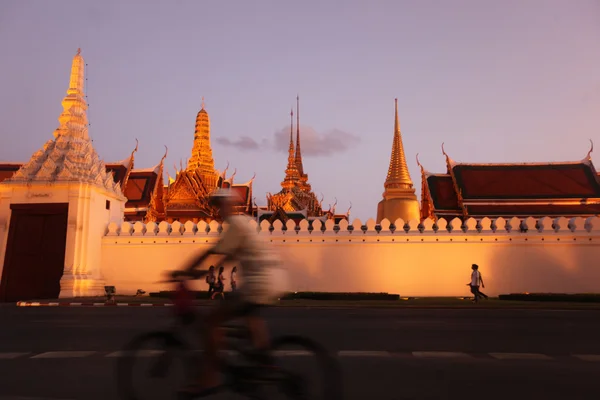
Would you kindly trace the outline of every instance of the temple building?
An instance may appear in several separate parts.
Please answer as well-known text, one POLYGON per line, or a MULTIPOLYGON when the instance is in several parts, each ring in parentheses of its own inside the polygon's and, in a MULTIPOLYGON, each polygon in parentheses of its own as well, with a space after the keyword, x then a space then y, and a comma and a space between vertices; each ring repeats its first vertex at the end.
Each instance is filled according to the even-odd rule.
POLYGON ((128 200, 125 210, 125 220, 130 221, 157 222, 166 221, 170 223, 177 221, 184 223, 188 221, 194 222, 220 220, 217 211, 208 205, 208 195, 218 188, 230 188, 239 194, 240 201, 234 208, 238 214, 253 215, 252 186, 254 176, 250 181, 239 184, 234 183, 235 171, 230 178, 226 177, 227 167, 224 172, 216 171, 210 141, 210 120, 203 101, 201 110, 197 113, 194 138, 191 157, 185 166, 181 165, 174 178, 169 177, 168 184, 164 185, 164 163, 167 152, 156 166, 148 169, 134 170, 134 154, 137 150, 137 146, 128 158, 120 162, 107 164, 107 168, 113 172, 115 181, 120 181, 128 200))
POLYGON ((297 97, 296 122, 296 143, 294 144, 293 109, 290 114, 290 139, 288 153, 288 161, 284 179, 281 183, 282 190, 274 194, 267 193, 267 207, 257 208, 255 216, 259 222, 266 220, 272 223, 276 220, 280 220, 285 224, 290 218, 297 223, 305 218, 309 221, 317 219, 322 221, 333 220, 336 224, 343 220, 349 220, 349 211, 345 214, 336 214, 335 209, 337 201, 326 210, 322 208, 322 198, 320 201, 312 190, 312 186, 308 182, 308 175, 304 172, 300 140, 299 97, 297 97))
POLYGON ((387 176, 384 185, 383 199, 378 203, 376 223, 380 223, 382 219, 387 219, 393 224, 399 217, 406 222, 413 220, 419 220, 419 205, 408 169, 401 134, 399 120, 397 99, 395 99, 395 118, 393 142, 389 166, 387 176))
MULTIPOLYGON (((227 168, 222 172, 215 169, 210 140, 210 120, 203 101, 201 110, 197 114, 194 138, 191 157, 186 166, 181 166, 180 170, 176 170, 175 178, 169 178, 168 185, 164 183, 165 177, 164 165, 167 152, 155 166, 145 169, 135 169, 135 155, 138 150, 138 144, 128 157, 118 162, 105 163, 105 172, 112 176, 114 183, 119 185, 119 190, 127 199, 124 219, 131 222, 140 221, 145 222, 178 221, 182 223, 204 221, 220 220, 217 212, 208 205, 207 199, 209 194, 218 188, 230 188, 239 194, 240 201, 234 208, 238 214, 254 215, 255 211, 252 201, 252 184, 255 177, 244 183, 234 183, 235 171, 230 177, 226 176, 227 168)), ((33 168, 23 163, 15 162, 0 162, 0 181, 10 181, 22 167, 33 168)), ((71 101, 68 97, 65 101, 71 101)))
POLYGON ((88 131, 87 104, 85 97, 85 62, 79 49, 73 58, 68 89, 62 103, 63 110, 58 118, 59 126, 53 132, 54 138, 49 140, 24 163, 3 164, 0 187, 0 220, 4 221, 0 230, 0 262, 1 268, 0 301, 13 301, 23 297, 40 298, 75 297, 84 293, 94 295, 103 293, 104 282, 100 269, 100 242, 89 238, 105 231, 107 222, 120 222, 126 201, 120 182, 116 182, 95 150, 88 131))
POLYGON ((421 219, 430 218, 436 220, 440 218, 451 219, 513 217, 582 217, 597 216, 600 212, 600 178, 592 162, 591 156, 593 144, 586 157, 579 161, 567 162, 523 163, 457 163, 446 153, 442 143, 442 152, 446 159, 447 169, 445 173, 429 173, 420 163, 422 183, 421 219))
POLYGON ((178 221, 184 223, 189 220, 194 222, 203 221, 209 222, 214 219, 220 220, 217 211, 208 205, 208 195, 218 188, 230 188, 238 194, 239 202, 235 207, 235 213, 252 215, 253 211, 252 196, 252 185, 254 176, 247 182, 239 184, 234 183, 235 171, 228 179, 226 175, 228 168, 221 172, 215 169, 210 140, 210 120, 203 103, 201 109, 197 114, 193 146, 191 157, 187 165, 176 172, 175 178, 169 178, 169 183, 164 189, 163 201, 164 213, 156 212, 156 216, 152 216, 147 220, 165 220, 169 222, 178 221))

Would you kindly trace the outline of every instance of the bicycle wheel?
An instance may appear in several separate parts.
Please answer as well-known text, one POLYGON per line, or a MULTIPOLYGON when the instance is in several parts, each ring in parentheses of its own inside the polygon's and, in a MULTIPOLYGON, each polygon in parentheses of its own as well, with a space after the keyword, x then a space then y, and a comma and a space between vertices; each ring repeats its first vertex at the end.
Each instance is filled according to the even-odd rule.
POLYGON ((186 380, 191 377, 193 358, 189 347, 171 332, 167 331, 158 331, 143 334, 136 337, 125 346, 117 361, 117 388, 121 399, 128 400, 141 400, 147 398, 157 398, 157 390, 161 392, 168 391, 159 398, 176 398, 176 392, 186 380), (147 363, 145 376, 154 381, 146 384, 136 385, 136 376, 135 371, 136 367, 147 363), (184 371, 174 378, 179 378, 176 382, 167 382, 169 378, 173 378, 169 375, 178 370, 184 371), (152 395, 142 395, 142 388, 152 395), (152 349, 147 349, 148 345, 154 345, 152 349), (157 389, 153 387, 152 383, 157 384, 157 389))
POLYGON ((343 386, 341 370, 336 359, 330 355, 328 351, 318 343, 310 339, 299 336, 285 336, 273 339, 271 353, 274 358, 275 364, 279 369, 278 373, 281 377, 277 382, 278 389, 290 399, 299 400, 317 399, 326 400, 341 400, 343 396, 343 386), (313 392, 309 390, 310 383, 307 378, 308 373, 317 375, 322 381, 322 389, 313 392), (310 368, 302 368, 307 361, 316 361, 317 365, 310 368), (292 362, 292 366, 283 366, 288 360, 292 362), (300 369, 304 372, 293 372, 300 369))

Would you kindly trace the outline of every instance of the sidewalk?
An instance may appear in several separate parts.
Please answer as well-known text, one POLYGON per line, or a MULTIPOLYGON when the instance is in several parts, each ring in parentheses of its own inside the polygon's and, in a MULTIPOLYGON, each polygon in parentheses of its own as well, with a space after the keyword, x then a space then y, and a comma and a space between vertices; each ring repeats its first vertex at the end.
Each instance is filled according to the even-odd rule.
MULTIPOLYGON (((368 300, 360 301, 326 300, 285 300, 277 302, 274 306, 279 307, 328 308, 386 308, 409 309, 534 309, 559 310, 600 310, 600 303, 560 302, 511 301, 494 299, 484 300, 477 304, 472 303, 469 298, 445 298, 403 298, 397 301, 386 301, 368 300)), ((116 296, 114 303, 107 303, 103 297, 67 298, 52 300, 29 300, 15 303, 20 307, 127 307, 165 307, 172 306, 172 302, 168 299, 145 296, 140 297, 130 296, 116 296)), ((200 306, 215 306, 218 302, 207 300, 196 300, 195 303, 200 306)))

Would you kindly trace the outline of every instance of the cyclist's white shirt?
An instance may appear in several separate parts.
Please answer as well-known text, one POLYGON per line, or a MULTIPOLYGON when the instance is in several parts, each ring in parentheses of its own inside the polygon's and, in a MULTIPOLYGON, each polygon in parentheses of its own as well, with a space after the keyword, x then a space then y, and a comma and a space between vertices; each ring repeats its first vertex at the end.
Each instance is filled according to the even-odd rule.
POLYGON ((239 293, 245 301, 261 304, 267 304, 273 302, 282 290, 279 274, 281 264, 280 259, 269 243, 260 235, 256 231, 254 227, 250 225, 251 218, 241 215, 230 216, 226 221, 226 227, 219 241, 214 248, 215 252, 236 258, 239 262, 241 282, 239 289, 239 293))

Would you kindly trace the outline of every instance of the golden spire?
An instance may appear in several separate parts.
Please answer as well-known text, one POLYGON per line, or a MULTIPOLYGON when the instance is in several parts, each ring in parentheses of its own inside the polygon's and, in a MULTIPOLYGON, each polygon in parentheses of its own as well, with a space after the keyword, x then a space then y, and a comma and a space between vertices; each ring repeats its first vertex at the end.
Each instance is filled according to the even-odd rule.
POLYGON ((384 187, 383 199, 378 203, 376 223, 380 223, 383 219, 387 219, 391 222, 395 222, 399 217, 405 221, 420 220, 420 214, 419 205, 408 170, 401 136, 398 113, 398 102, 395 98, 395 113, 394 136, 389 167, 384 187))
POLYGON ((288 164, 286 170, 286 175, 281 185, 285 189, 290 189, 296 185, 299 179, 299 173, 297 168, 295 155, 294 152, 293 129, 293 108, 290 113, 291 122, 290 129, 290 141, 288 153, 288 164))
POLYGON ((301 154, 300 139, 299 116, 299 95, 297 95, 297 111, 296 115, 297 119, 297 127, 296 125, 297 130, 296 143, 295 158, 296 166, 299 172, 300 176, 304 175, 302 158, 301 154))
POLYGON ((58 128, 54 131, 54 136, 57 137, 61 134, 68 134, 79 137, 88 138, 88 130, 87 132, 88 121, 86 112, 87 108, 87 104, 84 98, 84 80, 85 82, 84 71, 85 63, 81 54, 81 49, 78 49, 76 54, 73 59, 70 77, 69 87, 67 91, 67 96, 62 100, 63 111, 58 119, 60 124, 58 128))
POLYGON ((409 174, 405 156, 399 124, 397 97, 395 100, 395 115, 394 136, 390 161, 388 172, 384 186, 386 189, 391 188, 412 188, 413 184, 409 174))
POLYGON ((207 188, 216 184, 217 174, 216 174, 210 141, 210 121, 209 116, 204 107, 204 97, 202 97, 202 108, 197 114, 194 137, 194 142, 191 157, 186 167, 187 171, 198 170, 207 188))
POLYGON ((297 95, 297 111, 296 115, 297 119, 296 136, 296 140, 295 161, 298 172, 300 187, 303 191, 308 192, 312 190, 311 186, 308 182, 308 175, 304 172, 301 152, 300 141, 300 135, 299 104, 299 95, 297 95))

